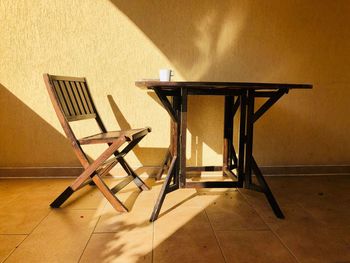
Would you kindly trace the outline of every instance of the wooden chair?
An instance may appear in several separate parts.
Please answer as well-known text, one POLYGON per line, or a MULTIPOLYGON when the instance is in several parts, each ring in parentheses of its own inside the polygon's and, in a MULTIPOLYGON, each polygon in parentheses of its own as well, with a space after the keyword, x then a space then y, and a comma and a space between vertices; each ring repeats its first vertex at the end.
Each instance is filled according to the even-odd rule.
POLYGON ((114 195, 132 181, 137 185, 140 190, 150 190, 147 186, 128 164, 123 157, 152 130, 149 128, 107 132, 105 127, 95 107, 85 78, 67 77, 44 74, 44 80, 50 96, 55 111, 67 137, 70 141, 76 155, 83 166, 84 170, 67 189, 58 196, 49 206, 56 208, 60 207, 74 192, 89 184, 95 184, 106 198, 116 210, 121 212, 128 211, 127 207, 114 195), (77 139, 69 122, 84 120, 95 119, 101 132, 81 139, 77 139), (119 162, 128 175, 127 178, 114 187, 110 189, 103 180, 103 177, 119 162), (107 144, 108 148, 94 161, 90 161, 81 146, 87 144, 107 144), (124 143, 127 143, 123 150, 118 150, 124 143))

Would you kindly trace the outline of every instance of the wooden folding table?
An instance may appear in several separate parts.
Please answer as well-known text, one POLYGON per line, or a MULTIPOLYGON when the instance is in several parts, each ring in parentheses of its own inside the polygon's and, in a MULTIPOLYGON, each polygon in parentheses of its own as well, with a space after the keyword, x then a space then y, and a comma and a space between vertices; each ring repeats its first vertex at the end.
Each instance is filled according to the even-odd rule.
MULTIPOLYGON (((164 165, 169 164, 168 171, 163 185, 152 214, 150 221, 157 219, 166 194, 181 188, 244 188, 264 193, 273 211, 278 218, 285 218, 253 156, 253 139, 254 123, 273 105, 285 94, 291 89, 311 89, 313 85, 307 84, 250 83, 244 82, 199 82, 177 81, 166 82, 154 81, 136 81, 135 85, 141 88, 153 90, 171 117, 171 144, 164 165), (224 118, 224 129, 223 166, 186 167, 186 139, 188 95, 219 95, 225 97, 224 118), (222 171, 224 175, 231 177, 233 181, 186 182, 186 171, 222 171), (239 114, 238 153, 233 145, 234 120, 235 114, 239 114), (254 106, 256 98, 266 98, 267 100, 256 111, 254 106), (256 174, 257 184, 252 181, 252 173, 256 174)), ((162 166, 160 174, 164 171, 162 166)))

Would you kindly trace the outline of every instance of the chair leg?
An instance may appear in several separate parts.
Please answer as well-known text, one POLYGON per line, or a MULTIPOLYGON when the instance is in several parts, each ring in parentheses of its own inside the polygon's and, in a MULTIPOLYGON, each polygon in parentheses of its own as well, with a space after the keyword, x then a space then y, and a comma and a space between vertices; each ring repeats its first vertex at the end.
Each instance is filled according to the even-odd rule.
POLYGON ((70 186, 68 187, 67 187, 65 191, 60 194, 50 205, 53 208, 58 208, 71 196, 74 192, 74 191, 70 186))
POLYGON ((150 189, 140 177, 136 175, 137 176, 132 175, 134 179, 133 180, 133 181, 139 189, 143 191, 147 191, 150 190, 150 189))
POLYGON ((129 165, 122 156, 118 160, 121 165, 128 175, 132 176, 135 179, 133 180, 136 185, 141 191, 144 190, 150 190, 150 189, 145 183, 135 172, 129 165))
POLYGON ((116 158, 128 175, 132 176, 134 178, 134 182, 141 191, 144 190, 150 190, 150 189, 128 164, 123 157, 137 145, 145 136, 145 135, 129 143, 121 152, 117 151, 115 153, 116 158))
POLYGON ((85 171, 75 180, 71 186, 71 187, 74 191, 79 188, 79 186, 85 182, 101 165, 104 162, 113 154, 117 151, 117 149, 127 140, 123 137, 120 137, 120 138, 108 147, 91 165, 87 167, 85 171))
POLYGON ((126 206, 115 196, 109 188, 100 177, 99 175, 95 175, 93 178, 93 180, 96 185, 105 197, 109 202, 117 211, 122 212, 128 212, 128 210, 126 206))
MULTIPOLYGON (((95 186, 95 184, 92 179, 93 178, 88 178, 84 183, 79 186, 80 187, 74 190, 71 186, 67 187, 65 191, 60 194, 50 205, 53 208, 59 208, 74 192, 86 186, 86 185, 95 186)), ((90 176, 92 177, 96 174, 94 174, 90 176)))
MULTIPOLYGON (((123 137, 121 137, 108 148, 89 166, 85 169, 81 175, 77 177, 75 181, 62 193, 50 204, 51 207, 56 208, 60 207, 73 193, 85 185, 83 184, 86 183, 95 172, 105 160, 106 160, 117 151, 117 149, 127 140, 123 137)), ((95 180, 93 179, 97 176, 95 174, 92 179, 95 184, 96 184, 95 180)))

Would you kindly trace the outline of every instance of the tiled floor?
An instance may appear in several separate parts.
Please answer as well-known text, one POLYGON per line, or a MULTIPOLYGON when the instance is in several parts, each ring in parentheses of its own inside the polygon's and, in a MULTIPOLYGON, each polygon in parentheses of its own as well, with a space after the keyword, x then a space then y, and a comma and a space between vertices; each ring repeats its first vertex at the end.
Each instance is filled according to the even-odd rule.
MULTIPOLYGON (((97 190, 89 186, 77 193, 60 209, 52 210, 47 205, 72 181, 68 179, 42 179, 0 180, 0 262, 7 262, 143 262, 255 262, 281 263, 296 262, 318 262, 341 263, 350 262, 350 176, 268 177, 267 179, 286 216, 285 220, 276 219, 262 194, 240 189, 209 189, 203 190, 185 189, 176 191, 168 195, 158 220, 154 223, 149 223, 150 214, 162 184, 151 179, 146 180, 153 190, 140 193, 135 186, 130 185, 117 195, 131 208, 131 212, 121 214, 114 211, 97 190)), ((109 179, 109 183, 115 183, 113 179, 109 179)))

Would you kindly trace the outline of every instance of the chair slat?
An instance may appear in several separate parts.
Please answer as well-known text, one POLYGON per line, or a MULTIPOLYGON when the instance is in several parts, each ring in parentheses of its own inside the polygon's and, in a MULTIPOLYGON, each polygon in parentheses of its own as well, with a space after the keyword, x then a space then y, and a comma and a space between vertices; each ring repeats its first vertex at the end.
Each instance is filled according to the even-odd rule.
POLYGON ((81 83, 82 82, 76 82, 76 85, 82 101, 85 111, 86 114, 89 114, 90 112, 90 110, 85 97, 81 83))
POLYGON ((58 80, 69 81, 77 81, 77 82, 81 81, 85 81, 85 78, 81 77, 76 77, 66 76, 62 76, 50 75, 50 79, 53 80, 60 81, 58 80))
POLYGON ((64 98, 69 110, 69 116, 75 116, 75 114, 72 104, 70 100, 69 95, 66 89, 66 87, 63 81, 59 80, 61 81, 58 81, 60 87, 62 91, 64 98))
POLYGON ((74 121, 76 121, 88 119, 96 118, 96 114, 93 113, 91 114, 78 115, 72 116, 68 116, 66 117, 69 122, 74 121))
POLYGON ((85 115, 86 113, 84 107, 83 107, 80 95, 77 89, 76 83, 74 81, 70 81, 70 85, 74 94, 74 96, 78 105, 79 111, 81 115, 85 115))
POLYGON ((70 99, 75 113, 75 115, 81 115, 81 111, 80 113, 77 102, 75 97, 71 86, 69 82, 68 81, 64 81, 65 86, 68 92, 69 96, 70 99))
POLYGON ((63 96, 62 92, 58 83, 59 82, 54 80, 53 83, 54 87, 56 91, 56 93, 59 99, 61 106, 63 109, 65 115, 68 116, 70 115, 67 105, 63 96))
POLYGON ((79 83, 81 84, 84 95, 89 108, 90 113, 93 113, 94 111, 92 104, 91 98, 87 89, 86 83, 84 82, 79 83))
POLYGON ((89 92, 85 79, 81 78, 76 78, 79 80, 85 80, 83 81, 77 81, 73 78, 69 78, 73 80, 66 80, 62 77, 55 77, 60 80, 51 80, 54 84, 55 90, 58 97, 59 97, 59 101, 63 109, 65 116, 68 121, 75 121, 94 118, 95 120, 98 116, 94 109, 94 105, 89 92))

